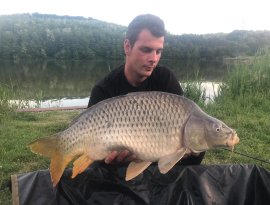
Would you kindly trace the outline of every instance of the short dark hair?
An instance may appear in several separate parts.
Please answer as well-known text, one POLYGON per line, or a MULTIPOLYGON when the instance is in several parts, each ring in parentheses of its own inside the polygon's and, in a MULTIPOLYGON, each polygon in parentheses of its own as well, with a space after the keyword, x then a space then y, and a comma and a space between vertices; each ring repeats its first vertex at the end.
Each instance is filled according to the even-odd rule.
POLYGON ((162 19, 161 19, 157 16, 150 14, 144 14, 136 17, 132 20, 128 26, 127 32, 126 35, 126 39, 128 39, 132 47, 136 41, 140 32, 144 29, 148 29, 151 33, 153 35, 156 37, 160 37, 165 36, 166 32, 164 23, 162 19))

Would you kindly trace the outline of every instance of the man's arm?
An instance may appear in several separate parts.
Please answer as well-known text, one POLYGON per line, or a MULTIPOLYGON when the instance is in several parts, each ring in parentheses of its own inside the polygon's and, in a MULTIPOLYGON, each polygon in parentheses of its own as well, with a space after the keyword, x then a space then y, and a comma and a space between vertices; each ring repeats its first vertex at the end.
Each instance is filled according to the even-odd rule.
POLYGON ((95 85, 92 90, 88 104, 87 108, 88 108, 97 103, 110 97, 110 95, 109 97, 107 93, 106 95, 106 93, 100 86, 96 85, 95 85))
POLYGON ((155 74, 156 83, 159 84, 160 88, 158 89, 161 91, 170 93, 179 95, 183 95, 183 90, 178 80, 172 71, 166 67, 161 67, 160 66, 155 74))

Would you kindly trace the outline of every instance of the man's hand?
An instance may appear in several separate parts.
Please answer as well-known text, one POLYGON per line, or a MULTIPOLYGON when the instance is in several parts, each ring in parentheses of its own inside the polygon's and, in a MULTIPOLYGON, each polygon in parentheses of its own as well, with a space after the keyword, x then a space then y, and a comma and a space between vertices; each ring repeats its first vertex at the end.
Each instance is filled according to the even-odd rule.
POLYGON ((104 161, 105 161, 106 164, 116 164, 126 162, 134 161, 136 158, 136 156, 132 154, 127 150, 124 150, 119 152, 117 151, 113 151, 106 157, 104 161))
MULTIPOLYGON (((106 164, 118 164, 126 162, 129 162, 138 160, 135 155, 131 154, 128 150, 124 150, 119 152, 117 151, 112 151, 104 160, 106 164)), ((199 156, 200 153, 195 153, 191 152, 191 153, 186 154, 183 156, 183 160, 184 159, 190 156, 199 156)))

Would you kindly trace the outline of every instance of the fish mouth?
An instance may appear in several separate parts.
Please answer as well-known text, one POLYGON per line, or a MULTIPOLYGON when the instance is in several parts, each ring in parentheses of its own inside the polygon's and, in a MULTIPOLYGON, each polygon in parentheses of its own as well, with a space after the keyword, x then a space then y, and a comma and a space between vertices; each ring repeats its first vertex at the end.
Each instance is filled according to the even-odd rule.
POLYGON ((234 130, 233 132, 226 143, 227 146, 233 150, 235 145, 239 143, 240 140, 236 132, 234 130))

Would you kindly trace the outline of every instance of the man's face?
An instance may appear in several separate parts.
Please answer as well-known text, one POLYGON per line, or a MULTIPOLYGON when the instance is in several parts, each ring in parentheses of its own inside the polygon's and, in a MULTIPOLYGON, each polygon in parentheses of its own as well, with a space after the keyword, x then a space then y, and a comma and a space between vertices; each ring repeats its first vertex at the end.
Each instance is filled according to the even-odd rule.
POLYGON ((163 48, 164 42, 164 37, 154 37, 148 29, 143 29, 140 33, 137 40, 132 48, 128 40, 125 41, 124 46, 126 57, 126 66, 138 77, 143 78, 145 79, 151 75, 154 69, 157 65, 160 59, 163 48))

